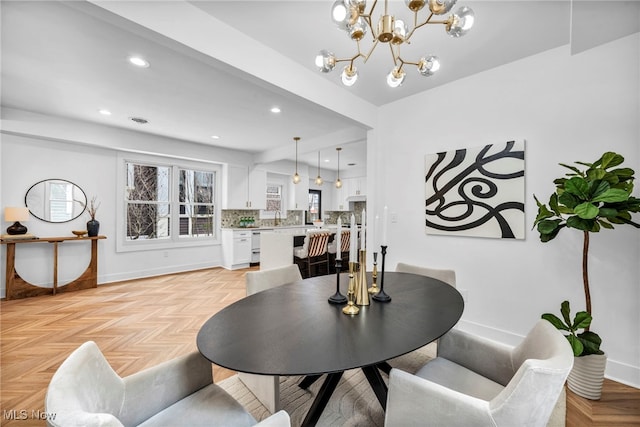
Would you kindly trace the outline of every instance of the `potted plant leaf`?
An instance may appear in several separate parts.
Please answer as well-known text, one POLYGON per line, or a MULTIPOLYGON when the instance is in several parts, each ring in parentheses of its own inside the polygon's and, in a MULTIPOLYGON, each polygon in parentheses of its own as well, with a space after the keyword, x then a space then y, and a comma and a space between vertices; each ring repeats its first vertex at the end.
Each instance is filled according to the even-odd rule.
POLYGON ((534 224, 540 235, 540 240, 545 243, 553 240, 562 229, 574 229, 583 233, 582 264, 582 275, 586 310, 577 313, 574 319, 570 319, 570 308, 568 300, 562 303, 561 312, 564 322, 557 316, 547 313, 542 316, 559 329, 569 332, 567 337, 576 357, 574 365, 568 379, 569 388, 581 396, 596 400, 600 398, 606 360, 606 355, 600 350, 601 338, 589 329, 592 320, 591 297, 588 270, 589 233, 598 232, 603 229, 614 229, 614 226, 627 224, 640 229, 640 225, 632 220, 632 214, 640 211, 640 199, 631 196, 635 171, 630 168, 618 167, 625 161, 623 156, 613 152, 606 152, 594 163, 575 162, 575 166, 559 163, 570 171, 564 177, 553 180, 557 190, 550 196, 548 205, 543 204, 534 196, 539 210, 534 224), (581 328, 584 332, 578 333, 581 328))

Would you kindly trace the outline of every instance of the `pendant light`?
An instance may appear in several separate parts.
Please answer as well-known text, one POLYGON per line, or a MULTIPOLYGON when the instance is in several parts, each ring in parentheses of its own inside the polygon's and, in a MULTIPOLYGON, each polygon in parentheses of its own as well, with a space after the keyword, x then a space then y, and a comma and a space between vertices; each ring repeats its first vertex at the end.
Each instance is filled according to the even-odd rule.
POLYGON ((295 154, 296 152, 295 163, 295 173, 292 178, 294 184, 298 184, 299 183, 301 179, 297 169, 298 165, 298 142, 300 139, 300 137, 295 137, 293 138, 294 140, 296 145, 295 154))
POLYGON ((315 184, 319 186, 322 186, 323 182, 323 180, 320 175, 320 151, 318 151, 318 163, 317 176, 315 180, 315 184))
POLYGON ((336 188, 338 188, 338 189, 342 187, 342 183, 340 179, 340 175, 339 174, 340 170, 339 165, 340 167, 340 151, 343 149, 339 147, 335 149, 337 150, 338 156, 338 161, 337 178, 335 184, 336 188))

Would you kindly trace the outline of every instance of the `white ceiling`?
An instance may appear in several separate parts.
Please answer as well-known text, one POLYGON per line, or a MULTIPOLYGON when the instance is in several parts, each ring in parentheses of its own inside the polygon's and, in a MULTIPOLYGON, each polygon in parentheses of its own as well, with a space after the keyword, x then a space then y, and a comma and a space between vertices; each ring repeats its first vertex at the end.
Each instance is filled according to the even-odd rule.
MULTIPOLYGON (((393 65, 389 48, 381 43, 365 65, 360 58, 354 63, 360 72, 357 83, 347 90, 376 105, 383 105, 416 93, 562 45, 569 43, 570 1, 498 1, 458 0, 452 11, 462 6, 469 6, 474 10, 476 21, 471 31, 465 37, 453 38, 446 34, 443 25, 428 25, 416 31, 410 44, 402 47, 402 57, 416 62, 423 55, 434 54, 440 58, 443 67, 435 76, 421 77, 413 66, 407 66, 407 78, 402 87, 393 89, 386 86, 385 79, 393 65)), ((330 11, 333 0, 323 1, 243 1, 241 8, 238 1, 193 1, 192 4, 309 69, 315 71, 314 57, 322 49, 327 49, 340 58, 349 58, 357 53, 356 44, 350 40, 346 33, 335 26, 331 20, 330 11), (286 19, 276 19, 283 15, 286 19)), ((406 22, 412 22, 413 18, 403 0, 389 0, 389 11, 406 22)), ((325 75, 339 87, 343 87, 339 76, 346 63, 339 63, 334 71, 325 75)), ((374 23, 384 9, 384 1, 379 1, 374 12, 374 23)), ((362 42, 363 52, 367 52, 372 44, 370 33, 362 42)), ((424 9, 420 14, 422 23, 428 15, 424 9)))
MULTIPOLYGON (((335 146, 342 146, 341 168, 348 163, 365 164, 365 125, 275 85, 258 79, 193 48, 108 11, 107 2, 7 1, 0 2, 2 25, 2 107, 12 108, 110 125, 201 143, 248 151, 265 160, 294 159, 293 136, 301 136, 299 161, 316 166, 320 149, 324 168, 336 168, 335 146), (152 65, 139 70, 126 62, 130 54, 143 55, 152 65), (143 117, 150 122, 144 125, 132 122, 129 117, 143 117), (108 118, 97 113, 102 107, 113 112, 108 118), (277 116, 268 111, 276 104, 283 110, 277 116), (217 141, 210 137, 214 134, 222 136, 217 141)), ((429 25, 417 31, 410 49, 403 50, 403 56, 411 57, 431 53, 440 57, 442 68, 437 75, 425 78, 409 69, 405 84, 394 91, 383 81, 392 64, 386 46, 379 46, 367 64, 357 63, 361 76, 353 88, 344 88, 339 81, 339 69, 325 76, 315 70, 313 60, 319 49, 327 48, 340 57, 353 56, 355 47, 330 21, 329 11, 333 1, 225 1, 201 0, 190 2, 192 9, 205 18, 213 17, 252 38, 264 54, 287 59, 331 82, 331 91, 348 91, 368 104, 377 106, 568 43, 570 39, 571 4, 569 0, 539 1, 459 1, 459 5, 468 5, 475 10, 476 24, 468 35, 459 39, 450 38, 440 26, 429 25)), ((220 40, 200 40, 201 43, 233 48, 242 45, 231 37, 220 40)), ((170 2, 148 0, 142 3, 152 16, 170 2)), ((251 59, 251 67, 268 67, 268 61, 259 56, 251 59)), ((191 23, 177 20, 171 23, 187 32, 191 23)), ((404 8, 404 2, 390 1, 391 12, 404 8)), ((593 33, 593 27, 586 25, 585 32, 593 33)))

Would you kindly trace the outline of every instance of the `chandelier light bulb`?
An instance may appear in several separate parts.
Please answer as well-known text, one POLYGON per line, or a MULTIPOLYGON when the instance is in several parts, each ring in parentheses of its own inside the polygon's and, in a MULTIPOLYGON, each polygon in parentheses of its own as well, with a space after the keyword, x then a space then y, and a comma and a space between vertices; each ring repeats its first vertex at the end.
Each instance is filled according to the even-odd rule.
POLYGON ((356 82, 358 78, 358 72, 356 67, 346 66, 341 74, 342 83, 346 86, 350 87, 354 85, 356 82))
POLYGON ((342 30, 346 30, 350 20, 351 14, 349 9, 343 0, 337 0, 333 5, 331 9, 331 16, 334 23, 342 30))
POLYGON ((393 35, 391 41, 392 44, 397 45, 402 44, 405 40, 406 36, 408 33, 408 28, 407 24, 403 21, 398 19, 394 21, 393 35))
POLYGON ((440 66, 440 62, 437 56, 430 55, 425 57, 421 58, 418 64, 418 69, 419 73, 423 76, 430 76, 439 70, 440 66))
POLYGON ((300 176, 297 172, 293 175, 292 180, 294 184, 298 184, 301 180, 300 176))
POLYGON ((349 35, 352 40, 358 41, 362 39, 366 35, 367 29, 367 25, 363 17, 359 17, 353 25, 348 26, 349 35))
POLYGON ((429 7, 430 11, 436 15, 441 15, 449 12, 453 7, 456 4, 457 0, 429 0, 429 7))
POLYGON ((342 181, 338 178, 335 183, 336 188, 341 188, 342 186, 342 181))
POLYGON ((403 70, 399 70, 396 66, 387 76, 387 84, 392 88, 396 88, 402 85, 406 76, 406 74, 403 70))
POLYGON ((349 5, 353 8, 360 14, 364 13, 365 11, 366 4, 366 0, 348 0, 349 5))
POLYGON ((408 8, 412 11, 416 12, 422 9, 426 3, 426 1, 424 0, 405 0, 405 3, 408 8))
POLYGON ((315 64, 321 72, 325 73, 329 73, 334 69, 336 64, 336 60, 335 56, 332 52, 325 50, 321 50, 315 59, 315 64))
POLYGON ((460 8, 449 18, 449 22, 451 22, 447 24, 446 30, 449 35, 456 38, 461 37, 467 33, 472 27, 474 23, 475 17, 473 10, 465 6, 460 8))

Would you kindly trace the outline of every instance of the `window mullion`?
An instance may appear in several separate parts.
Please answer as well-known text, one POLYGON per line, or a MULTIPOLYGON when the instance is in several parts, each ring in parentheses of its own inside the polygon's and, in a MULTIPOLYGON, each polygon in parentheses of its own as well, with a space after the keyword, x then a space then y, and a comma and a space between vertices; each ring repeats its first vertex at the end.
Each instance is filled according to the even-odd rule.
POLYGON ((180 193, 179 189, 180 181, 180 167, 174 165, 171 167, 172 173, 172 181, 170 187, 169 201, 171 220, 171 230, 170 235, 172 241, 177 242, 180 236, 180 208, 179 197, 180 193))

